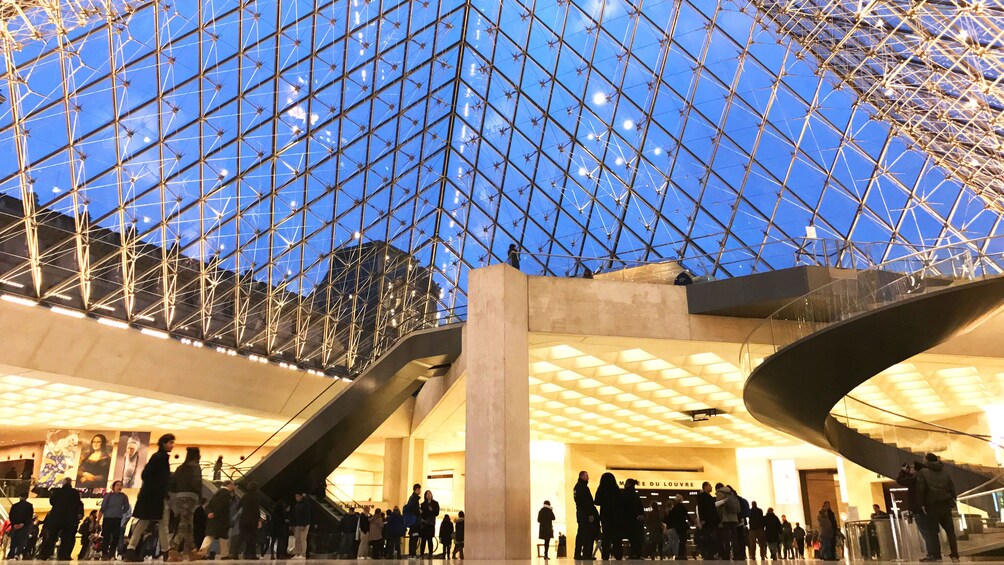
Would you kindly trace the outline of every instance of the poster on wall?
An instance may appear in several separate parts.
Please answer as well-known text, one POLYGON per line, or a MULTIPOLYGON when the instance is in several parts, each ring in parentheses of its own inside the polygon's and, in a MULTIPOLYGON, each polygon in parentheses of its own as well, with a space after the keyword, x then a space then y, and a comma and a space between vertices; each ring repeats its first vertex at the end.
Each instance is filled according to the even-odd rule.
POLYGON ((80 439, 84 440, 81 446, 79 463, 78 464, 75 485, 84 497, 94 497, 103 496, 108 485, 111 466, 111 458, 112 450, 106 434, 102 433, 88 433, 81 434, 80 439))
POLYGON ((114 479, 123 481, 123 488, 139 488, 141 474, 146 463, 148 447, 150 443, 151 432, 120 432, 117 448, 114 479))
POLYGON ((76 478, 77 465, 80 459, 82 431, 60 429, 47 431, 37 483, 40 487, 51 488, 58 485, 64 477, 76 478))

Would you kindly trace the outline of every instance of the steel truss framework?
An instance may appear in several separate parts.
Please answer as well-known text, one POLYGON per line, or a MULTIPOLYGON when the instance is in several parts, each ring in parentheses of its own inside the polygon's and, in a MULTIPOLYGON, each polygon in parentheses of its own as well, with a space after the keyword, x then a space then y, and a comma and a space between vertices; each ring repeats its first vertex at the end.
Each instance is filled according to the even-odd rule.
POLYGON ((848 13, 853 2, 694 0, 133 0, 86 3, 5 2, 1 13, 0 194, 9 221, 0 222, 3 290, 219 346, 323 370, 356 371, 406 329, 462 315, 466 270, 503 260, 510 242, 522 246, 524 270, 540 274, 574 275, 591 257, 646 261, 677 257, 698 274, 732 276, 791 265, 793 258, 766 251, 800 238, 811 225, 820 236, 871 243, 875 262, 899 249, 993 236, 1000 231, 996 202, 995 99, 960 94, 996 84, 996 58, 978 76, 969 65, 979 46, 989 53, 998 10, 921 2, 949 32, 927 31, 923 43, 903 24, 914 1, 858 2, 867 17, 848 13), (873 23, 884 14, 898 14, 899 22, 873 23), (927 46, 922 54, 904 55, 913 44, 927 46), (343 261, 358 246, 358 262, 343 261))

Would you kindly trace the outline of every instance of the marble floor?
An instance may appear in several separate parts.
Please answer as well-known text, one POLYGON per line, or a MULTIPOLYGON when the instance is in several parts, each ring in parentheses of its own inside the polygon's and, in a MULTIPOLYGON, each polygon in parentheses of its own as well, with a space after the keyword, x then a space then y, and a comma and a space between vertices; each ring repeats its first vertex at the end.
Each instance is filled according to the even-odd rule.
MULTIPOLYGON (((417 565, 427 564, 434 565, 447 563, 441 560, 421 560, 417 559, 405 560, 367 560, 363 561, 331 559, 312 559, 307 561, 312 565, 359 565, 363 562, 374 565, 388 564, 403 565, 411 563, 417 565)), ((542 565, 546 562, 541 558, 528 560, 498 561, 471 561, 471 563, 483 563, 487 565, 494 563, 510 565, 542 565)), ((305 564, 305 560, 272 561, 265 559, 260 561, 231 560, 226 562, 231 565, 250 565, 254 563, 272 562, 287 565, 305 564)), ((546 564, 551 565, 582 565, 587 563, 570 559, 552 559, 546 564)), ((690 563, 704 563, 708 565, 736 565, 737 561, 709 561, 691 560, 690 563)), ((910 561, 861 561, 870 565, 901 565, 910 561)), ((658 563, 651 561, 626 561, 612 562, 618 565, 640 565, 658 563)), ((779 563, 796 565, 800 563, 810 563, 818 561, 810 559, 806 560, 798 559, 796 560, 784 560, 779 563)), ((25 561, 24 563, 50 564, 61 563, 75 563, 71 562, 47 561, 25 561)), ((980 563, 1004 563, 1004 560, 998 561, 990 561, 980 560, 980 563)), ((459 564, 465 562, 453 559, 452 563, 459 564)), ((605 562, 597 559, 594 564, 599 565, 605 562)), ((946 558, 941 563, 951 564, 950 560, 946 558)), ((145 563, 163 563, 159 560, 155 562, 148 561, 145 563)), ((962 562, 969 561, 963 557, 962 562)), ((754 560, 747 563, 755 563, 754 560)))

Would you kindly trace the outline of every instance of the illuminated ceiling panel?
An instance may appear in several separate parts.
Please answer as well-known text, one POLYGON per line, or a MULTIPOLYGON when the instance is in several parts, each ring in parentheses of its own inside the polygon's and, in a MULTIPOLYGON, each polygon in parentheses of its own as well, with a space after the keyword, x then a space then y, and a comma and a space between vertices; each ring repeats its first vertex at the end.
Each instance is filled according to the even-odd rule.
POLYGON ((901 250, 998 234, 1000 215, 987 207, 999 182, 995 58, 973 59, 998 36, 998 8, 925 3, 941 33, 921 30, 902 13, 912 2, 620 0, 240 0, 4 2, 0 16, 0 288, 8 292, 315 369, 354 374, 402 331, 464 317, 466 271, 503 260, 510 242, 522 246, 525 272, 565 275, 672 257, 697 274, 721 277, 831 259, 825 253, 804 253, 808 225, 821 237, 857 241, 856 253, 872 263, 901 250), (400 268, 372 269, 383 257, 400 268), (850 6, 867 6, 858 21, 850 6), (905 55, 923 47, 930 58, 905 55), (948 71, 932 65, 936 53, 948 71), (392 289, 401 280, 412 293, 392 289))

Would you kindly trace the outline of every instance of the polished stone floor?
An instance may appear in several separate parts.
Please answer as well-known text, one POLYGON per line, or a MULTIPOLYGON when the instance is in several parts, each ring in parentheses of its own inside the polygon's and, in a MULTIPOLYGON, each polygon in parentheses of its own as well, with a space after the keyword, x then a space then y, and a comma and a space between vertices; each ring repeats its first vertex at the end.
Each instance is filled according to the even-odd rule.
MULTIPOLYGON (((443 560, 414 559, 408 560, 367 560, 363 561, 351 560, 321 559, 310 559, 310 565, 359 565, 363 563, 368 563, 373 565, 386 564, 402 565, 412 563, 416 565, 425 564, 446 564, 443 560)), ((285 565, 294 565, 305 563, 304 560, 272 561, 267 559, 259 561, 250 561, 238 560, 226 561, 230 565, 250 565, 254 563, 260 564, 266 562, 281 563, 285 565)), ((542 565, 546 562, 541 558, 528 560, 501 561, 469 561, 473 563, 495 563, 517 565, 542 565)), ((552 559, 546 564, 551 565, 583 565, 587 563, 570 559, 552 559)), ((901 565, 910 561, 860 561, 869 565, 901 565)), ((691 560, 690 563, 705 563, 709 565, 735 565, 740 562, 732 561, 709 561, 691 560)), ((619 565, 651 565, 657 561, 626 561, 610 562, 619 565)), ((818 560, 806 559, 778 561, 779 565, 816 562, 818 560)), ((50 564, 59 563, 74 563, 68 562, 50 561, 46 562, 38 561, 26 561, 23 563, 46 563, 50 564)), ((980 563, 1004 563, 1004 561, 988 561, 980 560, 980 563)), ((606 562, 597 559, 593 564, 598 565, 606 562)), ((146 561, 146 563, 155 563, 159 565, 164 562, 157 560, 156 562, 146 561)), ((459 564, 465 562, 452 559, 452 563, 459 564)), ((950 564, 950 560, 946 558, 941 563, 950 564)), ((963 557, 962 562, 970 561, 963 557)), ((756 563, 756 561, 749 561, 746 563, 756 563)), ((102 562, 94 561, 96 565, 102 562)))

